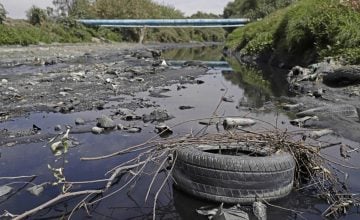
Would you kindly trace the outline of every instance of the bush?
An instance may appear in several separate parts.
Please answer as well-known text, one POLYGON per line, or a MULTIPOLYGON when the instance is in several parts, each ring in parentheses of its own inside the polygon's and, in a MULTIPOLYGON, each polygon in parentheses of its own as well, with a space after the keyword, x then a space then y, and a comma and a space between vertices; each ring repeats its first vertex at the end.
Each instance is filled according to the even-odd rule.
POLYGON ((360 47, 360 13, 347 6, 331 0, 302 0, 284 9, 276 11, 260 21, 252 23, 243 28, 239 28, 228 37, 227 44, 234 49, 235 48, 243 53, 250 54, 256 54, 261 53, 270 48, 274 58, 290 64, 307 64, 329 56, 342 57, 350 63, 356 63, 360 55, 356 55, 357 50, 351 49, 360 47))
POLYGON ((30 24, 35 25, 42 25, 47 19, 47 11, 43 9, 39 8, 35 6, 32 6, 27 12, 27 17, 30 24))

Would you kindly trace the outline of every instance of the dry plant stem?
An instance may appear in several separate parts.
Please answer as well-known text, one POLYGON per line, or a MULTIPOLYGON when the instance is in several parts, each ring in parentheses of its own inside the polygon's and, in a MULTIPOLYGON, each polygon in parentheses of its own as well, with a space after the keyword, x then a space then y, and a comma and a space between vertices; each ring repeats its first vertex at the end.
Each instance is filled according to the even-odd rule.
POLYGON ((149 158, 147 159, 146 159, 144 164, 143 164, 141 168, 136 175, 133 175, 133 177, 121 187, 113 192, 105 196, 90 203, 88 204, 91 205, 92 205, 105 199, 112 196, 117 193, 124 189, 127 186, 138 176, 138 174, 142 172, 145 168, 147 164, 150 160, 150 158, 149 158))
POLYGON ((45 208, 50 206, 56 203, 65 198, 83 195, 94 194, 99 194, 103 192, 102 190, 86 190, 82 191, 74 192, 70 192, 63 194, 61 194, 54 198, 44 203, 43 204, 25 212, 20 215, 18 215, 12 220, 19 220, 24 219, 44 209, 45 208))
POLYGON ((156 202, 159 195, 159 194, 167 181, 171 175, 174 168, 174 164, 176 163, 177 157, 178 156, 175 156, 173 164, 168 174, 162 183, 154 198, 153 213, 153 220, 157 219, 156 218, 156 202))
MULTIPOLYGON (((154 151, 154 149, 150 149, 147 151, 142 153, 136 157, 132 159, 120 164, 121 165, 118 165, 105 173, 105 175, 109 175, 108 174, 113 172, 117 169, 121 167, 129 164, 135 161, 142 161, 139 159, 143 156, 149 156, 147 155, 154 151)), ((153 146, 149 146, 148 148, 149 148, 153 146)))
POLYGON ((33 176, 23 176, 9 177, 0 177, 0 180, 10 180, 19 179, 30 178, 34 178, 38 176, 34 175, 31 175, 33 176))
MULTIPOLYGON (((156 171, 156 172, 153 178, 152 179, 152 180, 146 194, 145 198, 145 202, 147 201, 149 194, 151 190, 153 184, 157 176, 162 168, 165 164, 167 162, 168 158, 166 157, 156 171)), ((163 153, 164 154, 168 153, 168 152, 168 150, 163 153)))
POLYGON ((117 168, 113 173, 109 179, 106 185, 105 190, 105 191, 109 189, 114 180, 118 175, 124 171, 130 170, 134 168, 138 167, 146 163, 146 161, 141 161, 143 162, 138 162, 140 163, 130 165, 117 168))
POLYGON ((96 180, 82 181, 76 181, 78 182, 72 181, 67 181, 64 183, 69 184, 89 184, 103 182, 109 181, 109 179, 100 179, 96 180))
POLYGON ((359 170, 360 168, 360 167, 350 166, 337 162, 325 157, 320 154, 319 155, 320 157, 329 162, 340 166, 346 168, 359 170))
POLYGON ((298 211, 291 209, 290 209, 283 207, 275 205, 270 203, 265 200, 262 200, 262 202, 263 202, 267 205, 272 207, 284 210, 292 212, 296 214, 303 219, 307 220, 306 219, 306 218, 302 216, 303 212, 298 211))
POLYGON ((145 142, 137 145, 135 145, 126 149, 123 149, 119 151, 115 152, 111 154, 101 156, 97 157, 83 157, 79 159, 85 161, 94 160, 99 160, 108 158, 116 156, 127 153, 137 148, 145 145, 151 142, 156 136, 154 136, 145 142))
POLYGON ((70 220, 76 209, 80 208, 82 204, 84 204, 87 199, 92 195, 94 194, 90 194, 88 195, 77 204, 72 210, 70 214, 67 219, 70 220))

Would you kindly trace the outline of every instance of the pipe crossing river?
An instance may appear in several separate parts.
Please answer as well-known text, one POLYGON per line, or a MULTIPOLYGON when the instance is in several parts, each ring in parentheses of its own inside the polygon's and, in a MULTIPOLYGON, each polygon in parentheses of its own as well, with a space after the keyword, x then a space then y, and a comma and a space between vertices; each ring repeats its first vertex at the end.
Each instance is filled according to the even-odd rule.
POLYGON ((95 26, 120 27, 236 27, 243 26, 248 23, 249 23, 249 19, 245 18, 237 18, 233 19, 81 19, 77 21, 86 25, 95 26))

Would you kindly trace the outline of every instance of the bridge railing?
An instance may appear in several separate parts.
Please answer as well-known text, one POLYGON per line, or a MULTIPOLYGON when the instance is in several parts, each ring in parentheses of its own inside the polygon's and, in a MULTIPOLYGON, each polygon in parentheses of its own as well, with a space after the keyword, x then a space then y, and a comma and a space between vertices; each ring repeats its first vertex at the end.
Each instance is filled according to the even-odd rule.
POLYGON ((95 26, 118 27, 236 27, 243 26, 249 22, 249 19, 243 18, 237 18, 233 19, 81 19, 77 21, 86 25, 95 26))

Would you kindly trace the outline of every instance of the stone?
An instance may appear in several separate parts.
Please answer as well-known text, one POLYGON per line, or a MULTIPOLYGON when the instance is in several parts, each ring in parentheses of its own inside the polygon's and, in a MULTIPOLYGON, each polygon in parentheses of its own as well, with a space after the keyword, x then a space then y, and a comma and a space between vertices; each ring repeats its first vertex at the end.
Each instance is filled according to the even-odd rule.
POLYGON ((99 118, 97 118, 97 126, 103 128, 107 129, 111 129, 116 127, 116 125, 113 120, 109 117, 105 115, 103 115, 99 118))
POLYGON ((148 114, 144 114, 143 116, 143 120, 145 123, 148 122, 158 121, 161 122, 175 118, 169 114, 166 109, 157 109, 148 114))
POLYGON ((93 127, 91 130, 92 133, 97 134, 101 134, 104 130, 104 128, 97 127, 93 127))
POLYGON ((84 125, 85 124, 85 120, 81 118, 76 118, 75 120, 75 124, 78 125, 84 125))
POLYGON ((1 82, 1 84, 7 84, 8 82, 8 80, 6 79, 2 79, 1 82))
POLYGON ((54 128, 55 131, 61 131, 62 129, 61 125, 56 125, 54 128))

